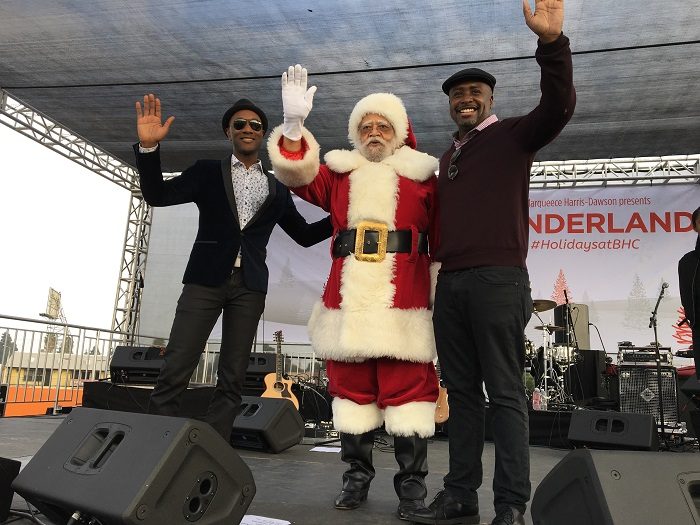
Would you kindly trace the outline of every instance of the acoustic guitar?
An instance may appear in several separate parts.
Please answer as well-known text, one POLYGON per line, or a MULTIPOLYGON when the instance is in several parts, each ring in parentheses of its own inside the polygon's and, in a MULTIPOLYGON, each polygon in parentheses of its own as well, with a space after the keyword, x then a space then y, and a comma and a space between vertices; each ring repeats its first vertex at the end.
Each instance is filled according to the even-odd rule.
POLYGON ((436 370, 439 381, 439 391, 438 398, 436 402, 436 407, 434 419, 436 424, 441 424, 448 420, 449 416, 448 394, 446 389, 443 385, 441 378, 441 371, 439 361, 436 361, 436 370))
POLYGON ((288 379, 283 379, 283 356, 281 350, 281 344, 283 340, 282 330, 273 333, 274 339, 277 345, 276 352, 276 372, 267 374, 264 379, 266 390, 262 393, 261 397, 272 398, 280 398, 287 399, 293 403, 298 411, 299 403, 296 397, 291 391, 293 381, 288 379))

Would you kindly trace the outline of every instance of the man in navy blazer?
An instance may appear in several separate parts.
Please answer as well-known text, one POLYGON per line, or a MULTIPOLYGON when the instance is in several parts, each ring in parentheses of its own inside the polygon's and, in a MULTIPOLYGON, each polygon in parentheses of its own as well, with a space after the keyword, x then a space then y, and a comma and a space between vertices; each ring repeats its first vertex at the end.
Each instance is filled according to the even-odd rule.
POLYGON ((168 180, 163 179, 158 145, 168 133, 174 117, 161 121, 161 101, 151 94, 144 96, 143 107, 136 101, 138 144, 134 145, 141 190, 147 203, 152 206, 166 206, 192 202, 199 208, 199 227, 182 282, 184 286, 178 302, 163 365, 149 403, 149 413, 178 416, 181 397, 198 363, 207 339, 222 312, 222 336, 216 387, 205 418, 225 439, 229 440, 241 400, 242 386, 256 329, 264 308, 268 282, 268 271, 265 260, 269 238, 276 223, 300 245, 309 247, 331 236, 332 228, 328 219, 309 224, 298 212, 287 188, 263 170, 258 155, 267 126, 267 119, 263 111, 247 99, 240 99, 223 115, 222 128, 233 146, 233 154, 222 160, 199 160, 180 175, 168 180))

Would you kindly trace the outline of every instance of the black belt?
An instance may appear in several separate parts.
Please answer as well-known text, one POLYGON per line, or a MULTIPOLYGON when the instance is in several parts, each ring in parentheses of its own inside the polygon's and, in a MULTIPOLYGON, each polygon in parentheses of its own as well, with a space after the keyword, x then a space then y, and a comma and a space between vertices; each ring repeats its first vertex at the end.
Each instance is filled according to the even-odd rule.
MULTIPOLYGON (((395 253, 410 253, 412 246, 412 230, 387 231, 386 252, 395 253)), ((357 233, 356 229, 340 231, 333 241, 333 248, 332 253, 334 257, 343 257, 356 253, 355 249, 357 233)), ((362 245, 362 255, 371 255, 379 253, 379 249, 380 231, 372 229, 369 227, 364 230, 364 241, 362 245)), ((428 241, 426 233, 418 232, 418 253, 428 253, 428 241)))

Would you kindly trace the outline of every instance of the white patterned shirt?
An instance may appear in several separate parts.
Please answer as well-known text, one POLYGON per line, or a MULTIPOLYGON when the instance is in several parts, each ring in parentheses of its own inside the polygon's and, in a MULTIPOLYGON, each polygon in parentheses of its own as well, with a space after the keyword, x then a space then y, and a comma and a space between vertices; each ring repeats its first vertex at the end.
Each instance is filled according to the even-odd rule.
POLYGON ((243 163, 234 156, 232 156, 231 165, 231 171, 233 188, 237 209, 240 227, 242 230, 258 211, 268 196, 269 192, 267 177, 263 171, 261 162, 259 161, 247 169, 243 163))

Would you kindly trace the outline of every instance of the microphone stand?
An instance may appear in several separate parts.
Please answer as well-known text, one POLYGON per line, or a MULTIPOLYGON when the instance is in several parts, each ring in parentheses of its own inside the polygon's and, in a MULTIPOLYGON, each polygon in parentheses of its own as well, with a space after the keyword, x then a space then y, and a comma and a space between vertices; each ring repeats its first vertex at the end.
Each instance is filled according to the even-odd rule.
POLYGON ((649 328, 653 327, 656 363, 657 381, 658 397, 660 426, 661 428, 661 440, 665 445, 665 425, 663 405, 662 380, 661 371, 661 362, 658 337, 657 324, 657 313, 661 300, 668 285, 667 283, 663 282, 661 288, 655 307, 650 318, 649 328))
MULTIPOLYGON (((572 377, 571 373, 572 359, 571 350, 572 344, 572 338, 576 354, 579 355, 579 347, 572 317, 572 313, 566 290, 564 288, 565 303, 566 329, 567 362, 568 366, 567 371, 569 375, 569 384, 572 385, 572 377)), ((569 401, 573 403, 573 395, 570 391, 568 394, 570 398, 569 401)))

